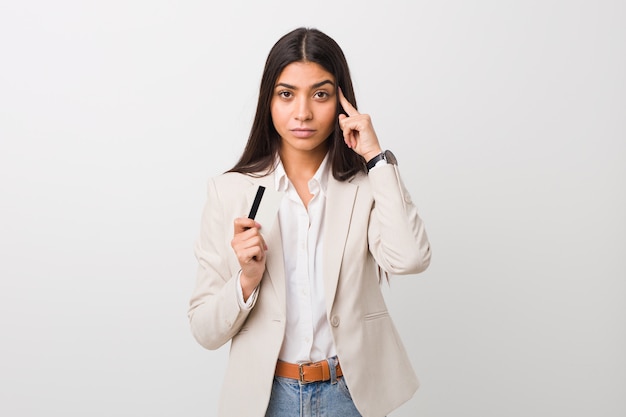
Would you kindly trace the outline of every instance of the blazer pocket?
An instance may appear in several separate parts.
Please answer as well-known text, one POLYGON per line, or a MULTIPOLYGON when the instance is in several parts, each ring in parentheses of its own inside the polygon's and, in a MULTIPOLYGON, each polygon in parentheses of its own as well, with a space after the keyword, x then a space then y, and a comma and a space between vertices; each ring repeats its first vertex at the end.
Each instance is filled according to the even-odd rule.
POLYGON ((368 321, 373 320, 384 318, 389 316, 389 314, 387 310, 367 314, 364 316, 364 320, 368 321))

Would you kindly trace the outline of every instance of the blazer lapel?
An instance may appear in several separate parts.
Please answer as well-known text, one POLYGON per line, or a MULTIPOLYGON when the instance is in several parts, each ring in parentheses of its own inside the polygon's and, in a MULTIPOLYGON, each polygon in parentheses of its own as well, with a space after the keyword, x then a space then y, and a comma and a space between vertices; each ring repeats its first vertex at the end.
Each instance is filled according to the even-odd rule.
POLYGON ((324 278, 326 303, 327 311, 330 312, 334 301, 341 264, 343 258, 345 245, 350 225, 357 192, 358 186, 347 181, 342 182, 335 179, 330 174, 328 184, 325 210, 324 249, 324 278))
MULTIPOLYGON (((266 275, 264 279, 269 279, 275 293, 283 314, 286 314, 286 292, 282 242, 278 218, 276 217, 273 224, 268 231, 261 230, 262 235, 267 245, 268 249, 266 253, 266 275)), ((275 189, 275 181, 273 173, 266 176, 253 179, 253 188, 249 194, 249 206, 253 202, 257 189, 259 185, 268 188, 275 189)))
POLYGON ((266 253, 266 276, 270 281, 274 290, 283 314, 286 315, 286 296, 285 277, 282 242, 280 228, 278 220, 277 219, 274 225, 268 234, 263 236, 269 249, 266 253))

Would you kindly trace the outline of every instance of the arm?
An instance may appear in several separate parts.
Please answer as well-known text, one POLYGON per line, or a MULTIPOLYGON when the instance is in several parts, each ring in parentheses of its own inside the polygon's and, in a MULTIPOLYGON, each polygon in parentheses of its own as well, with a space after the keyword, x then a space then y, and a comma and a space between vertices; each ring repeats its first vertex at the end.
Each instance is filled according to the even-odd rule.
MULTIPOLYGON (((214 180, 210 180, 207 189, 207 201, 203 210, 200 235, 195 247, 195 254, 198 261, 197 281, 190 303, 189 316, 192 333, 198 342, 203 346, 209 349, 216 349, 226 343, 238 332, 248 316, 250 309, 242 308, 238 300, 240 270, 232 267, 232 252, 234 248, 235 237, 231 243, 232 249, 228 244, 232 229, 231 220, 224 211, 224 203, 220 198, 214 180)), ((248 235, 258 234, 258 229, 254 227, 244 232, 248 235)), ((248 246, 249 256, 254 256, 258 252, 250 251, 248 246)), ((248 224, 244 221, 244 225, 239 224, 242 229, 248 224)), ((262 260, 264 270, 264 256, 262 260)))
MULTIPOLYGON (((419 216, 401 179, 396 165, 386 164, 372 169, 368 175, 374 201, 368 229, 369 248, 376 261, 385 271, 396 274, 418 273, 426 269, 430 261, 430 247, 423 223, 419 216)), ((347 115, 340 115, 339 120, 346 145, 368 161, 381 153, 381 148, 369 116, 358 112, 339 90, 339 100, 347 115)))
POLYGON ((429 266, 431 255, 430 246, 423 222, 419 216, 416 206, 412 202, 410 196, 401 179, 396 165, 388 164, 372 169, 368 175, 374 201, 374 206, 371 212, 368 233, 368 239, 370 251, 380 266, 386 271, 393 274, 409 274, 422 272, 429 266))

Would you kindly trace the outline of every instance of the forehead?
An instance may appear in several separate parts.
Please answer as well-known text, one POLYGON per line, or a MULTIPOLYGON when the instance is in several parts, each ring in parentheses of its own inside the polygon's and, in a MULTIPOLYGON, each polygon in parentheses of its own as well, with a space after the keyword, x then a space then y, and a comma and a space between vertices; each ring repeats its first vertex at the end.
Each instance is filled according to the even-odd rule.
POLYGON ((279 75, 276 81, 276 84, 283 83, 300 87, 309 87, 322 81, 329 80, 334 84, 335 80, 334 76, 320 65, 312 62, 293 62, 285 67, 279 75))

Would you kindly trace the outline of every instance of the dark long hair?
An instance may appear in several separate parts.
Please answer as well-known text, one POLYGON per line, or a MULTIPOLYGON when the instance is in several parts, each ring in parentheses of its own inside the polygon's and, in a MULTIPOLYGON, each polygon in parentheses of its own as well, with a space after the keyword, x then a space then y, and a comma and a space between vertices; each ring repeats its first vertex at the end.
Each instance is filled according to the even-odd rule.
MULTIPOLYGON (((318 64, 335 77, 336 82, 349 102, 356 108, 356 101, 347 62, 339 45, 331 38, 317 29, 298 28, 280 38, 272 48, 266 61, 262 77, 256 113, 248 140, 242 155, 236 165, 228 171, 260 175, 273 171, 275 159, 280 147, 280 137, 274 126, 271 116, 271 103, 276 81, 285 67, 294 62, 310 62, 318 64)), ((363 158, 345 145, 342 132, 339 126, 338 117, 343 110, 337 99, 337 116, 334 130, 328 139, 330 163, 333 175, 337 180, 344 181, 352 177, 359 171, 367 172, 363 158)))

